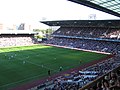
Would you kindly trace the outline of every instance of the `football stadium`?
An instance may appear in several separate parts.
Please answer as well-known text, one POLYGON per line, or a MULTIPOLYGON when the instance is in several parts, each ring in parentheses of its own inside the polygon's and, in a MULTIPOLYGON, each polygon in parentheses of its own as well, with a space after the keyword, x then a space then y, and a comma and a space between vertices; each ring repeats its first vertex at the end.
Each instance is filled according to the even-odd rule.
MULTIPOLYGON (((54 26, 59 26, 59 28, 51 34, 51 37, 46 39, 41 42, 39 42, 34 38, 35 32, 23 32, 20 30, 16 31, 4 32, 6 31, 0 32, 0 90, 120 90, 120 20, 58 20, 54 21, 39 21, 42 23, 47 25, 51 27, 54 26)), ((100 1, 96 0, 67 0, 69 1, 87 6, 116 16, 120 17, 120 0, 101 0, 100 1)))

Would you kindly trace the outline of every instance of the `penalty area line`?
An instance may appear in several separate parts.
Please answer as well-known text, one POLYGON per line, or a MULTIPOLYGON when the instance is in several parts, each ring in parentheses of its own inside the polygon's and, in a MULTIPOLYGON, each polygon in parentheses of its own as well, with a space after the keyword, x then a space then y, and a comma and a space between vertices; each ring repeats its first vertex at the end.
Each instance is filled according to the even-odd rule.
POLYGON ((40 65, 29 61, 25 61, 27 62, 34 65, 47 69, 52 70, 52 71, 57 72, 57 70, 53 69, 50 68, 45 66, 46 65, 40 65))

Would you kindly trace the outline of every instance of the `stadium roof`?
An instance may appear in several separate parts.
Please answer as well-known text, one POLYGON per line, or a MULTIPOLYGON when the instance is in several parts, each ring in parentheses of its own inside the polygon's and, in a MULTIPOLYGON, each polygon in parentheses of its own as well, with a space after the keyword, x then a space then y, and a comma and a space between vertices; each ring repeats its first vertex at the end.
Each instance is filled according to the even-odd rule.
POLYGON ((83 26, 87 27, 91 26, 94 27, 98 26, 96 27, 111 27, 120 28, 120 20, 64 20, 60 21, 42 21, 40 22, 50 26, 76 26, 81 27, 79 26, 83 27, 83 26))
POLYGON ((15 35, 22 34, 35 34, 37 33, 29 30, 1 30, 0 32, 0 36, 2 34, 17 34, 15 35))
POLYGON ((80 4, 93 8, 98 10, 103 11, 110 14, 120 17, 120 0, 67 0, 70 1, 80 4))

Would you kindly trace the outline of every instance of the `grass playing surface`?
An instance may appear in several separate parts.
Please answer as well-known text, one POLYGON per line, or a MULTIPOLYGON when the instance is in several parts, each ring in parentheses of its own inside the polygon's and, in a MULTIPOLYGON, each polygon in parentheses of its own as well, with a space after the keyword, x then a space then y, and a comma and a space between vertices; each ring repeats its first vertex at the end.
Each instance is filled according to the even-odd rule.
POLYGON ((60 48, 49 46, 38 45, 34 45, 32 46, 16 47, 4 48, 0 48, 0 90, 5 90, 12 87, 12 88, 19 85, 29 82, 30 82, 33 80, 42 79, 40 78, 47 77, 48 75, 48 70, 51 70, 51 73, 54 74, 59 72, 59 68, 62 67, 64 71, 65 70, 66 70, 80 66, 81 64, 90 62, 94 60, 98 60, 106 57, 107 55, 100 54, 88 52, 73 50, 60 48), (82 61, 82 63, 79 62, 82 61))

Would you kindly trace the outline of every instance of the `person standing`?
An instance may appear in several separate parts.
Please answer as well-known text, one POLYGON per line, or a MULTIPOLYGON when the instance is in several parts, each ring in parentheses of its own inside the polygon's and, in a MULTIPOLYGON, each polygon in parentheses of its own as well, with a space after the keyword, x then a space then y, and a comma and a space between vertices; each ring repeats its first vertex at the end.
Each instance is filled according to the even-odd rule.
POLYGON ((63 68, 60 66, 59 71, 62 71, 63 68))
POLYGON ((51 75, 51 71, 49 69, 48 71, 48 75, 50 76, 51 75))

